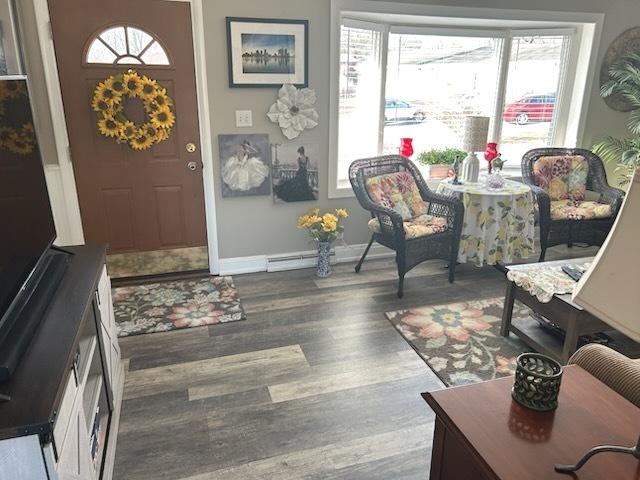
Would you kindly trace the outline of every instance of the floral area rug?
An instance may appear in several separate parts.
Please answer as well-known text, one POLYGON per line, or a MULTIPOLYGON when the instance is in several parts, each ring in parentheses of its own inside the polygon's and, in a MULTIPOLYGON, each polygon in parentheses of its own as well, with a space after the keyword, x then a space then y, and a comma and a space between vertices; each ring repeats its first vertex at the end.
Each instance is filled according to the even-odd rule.
MULTIPOLYGON (((499 332, 503 307, 503 298, 494 298, 467 302, 429 306, 386 313, 387 317, 397 330, 447 386, 453 386, 483 381, 510 375, 515 372, 515 360, 518 355, 531 349, 513 336, 509 338, 502 337, 499 332)), ((516 302, 514 308, 513 319, 530 315, 530 310, 516 302)))
POLYGON ((208 276, 203 278, 173 281, 131 286, 117 287, 112 289, 115 319, 119 337, 158 332, 243 320, 245 316, 236 288, 231 277, 212 277, 208 276))

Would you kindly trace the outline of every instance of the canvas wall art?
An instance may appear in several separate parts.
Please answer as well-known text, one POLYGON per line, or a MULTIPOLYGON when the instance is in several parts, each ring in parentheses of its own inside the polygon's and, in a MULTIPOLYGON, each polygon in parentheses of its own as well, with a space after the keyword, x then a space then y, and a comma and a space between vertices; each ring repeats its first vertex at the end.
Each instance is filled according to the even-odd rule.
POLYGON ((227 33, 229 64, 229 87, 273 87, 288 83, 307 87, 308 61, 308 21, 303 20, 256 19, 227 17, 227 33))
POLYGON ((271 187, 270 173, 271 169, 271 149, 268 134, 218 135, 219 144, 222 191, 222 197, 233 197, 263 195, 269 195, 271 187))
POLYGON ((307 201, 314 201, 318 199, 318 183, 319 185, 317 146, 313 144, 301 143, 288 143, 274 147, 273 170, 272 176, 273 180, 273 198, 276 203, 285 203, 307 201))

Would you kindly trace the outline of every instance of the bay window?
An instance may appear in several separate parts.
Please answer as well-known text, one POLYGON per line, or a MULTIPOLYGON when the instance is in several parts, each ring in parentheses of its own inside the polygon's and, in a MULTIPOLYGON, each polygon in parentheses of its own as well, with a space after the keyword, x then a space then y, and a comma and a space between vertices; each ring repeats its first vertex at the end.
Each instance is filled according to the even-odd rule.
POLYGON ((333 67, 339 61, 338 80, 332 73, 331 146, 329 193, 332 198, 351 195, 347 168, 356 159, 397 152, 402 137, 412 138, 416 158, 421 151, 461 147, 465 116, 481 115, 491 117, 489 140, 498 142, 508 173, 519 174, 521 156, 531 148, 558 145, 573 146, 565 135, 570 114, 580 115, 581 109, 569 108, 575 96, 577 50, 570 47, 581 34, 579 25, 551 25, 547 28, 523 29, 524 21, 514 21, 514 28, 505 28, 508 22, 496 20, 496 27, 479 28, 461 20, 459 26, 449 17, 446 26, 408 24, 406 14, 395 24, 393 15, 355 15, 351 12, 339 15, 340 26, 338 41, 331 44, 333 49, 339 50, 339 60, 332 54, 333 67))

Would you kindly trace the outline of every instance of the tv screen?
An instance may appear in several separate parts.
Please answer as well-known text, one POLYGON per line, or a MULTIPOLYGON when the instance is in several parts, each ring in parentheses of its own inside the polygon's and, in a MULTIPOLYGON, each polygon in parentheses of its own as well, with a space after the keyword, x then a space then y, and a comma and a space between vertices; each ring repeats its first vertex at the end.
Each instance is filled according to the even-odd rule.
POLYGON ((8 317, 8 313, 17 302, 27 280, 53 242, 56 235, 40 153, 36 139, 26 79, 13 77, 9 79, 0 79, 0 262, 0 332, 8 317))

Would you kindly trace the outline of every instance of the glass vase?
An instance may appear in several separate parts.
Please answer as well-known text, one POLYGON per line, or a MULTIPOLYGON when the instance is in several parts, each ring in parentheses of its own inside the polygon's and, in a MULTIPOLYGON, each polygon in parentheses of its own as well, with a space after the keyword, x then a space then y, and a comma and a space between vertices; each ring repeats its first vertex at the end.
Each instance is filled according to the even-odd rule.
POLYGON ((317 276, 321 278, 325 278, 331 275, 330 258, 331 246, 331 242, 318 242, 318 255, 317 272, 317 276))

